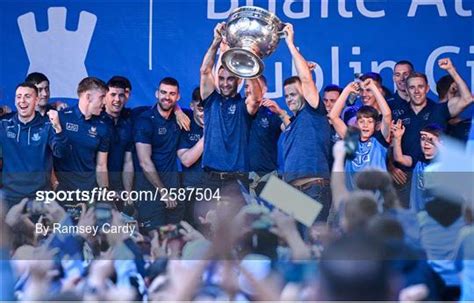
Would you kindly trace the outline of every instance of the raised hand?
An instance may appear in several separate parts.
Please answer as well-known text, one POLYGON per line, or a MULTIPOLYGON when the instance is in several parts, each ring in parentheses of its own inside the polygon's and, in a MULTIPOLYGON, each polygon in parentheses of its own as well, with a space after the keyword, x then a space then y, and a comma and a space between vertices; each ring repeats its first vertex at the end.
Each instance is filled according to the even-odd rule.
POLYGON ((405 131, 405 128, 401 120, 399 119, 396 123, 393 121, 392 120, 391 130, 392 134, 395 139, 401 139, 405 131))
POLYGON ((288 45, 289 44, 294 44, 294 32, 293 25, 290 23, 286 23, 286 24, 282 31, 283 31, 285 35, 285 39, 288 45))
POLYGON ((362 87, 370 89, 372 91, 376 90, 377 88, 374 81, 372 81, 374 80, 369 78, 365 80, 362 83, 362 87))
POLYGON ((360 83, 355 81, 351 82, 343 89, 348 93, 351 94, 358 94, 361 88, 360 83))
POLYGON ((438 60, 438 66, 442 69, 448 71, 454 69, 454 67, 450 58, 443 58, 438 60))
POLYGON ((223 38, 223 32, 225 28, 225 22, 221 22, 217 24, 214 29, 214 40, 221 42, 223 38))
POLYGON ((267 108, 272 112, 279 115, 283 113, 282 109, 279 106, 275 101, 268 99, 263 99, 262 102, 262 106, 266 107, 267 108))
POLYGON ((62 130, 59 118, 58 112, 55 110, 49 110, 47 113, 48 116, 50 121, 52 124, 52 126, 56 133, 60 133, 62 130))

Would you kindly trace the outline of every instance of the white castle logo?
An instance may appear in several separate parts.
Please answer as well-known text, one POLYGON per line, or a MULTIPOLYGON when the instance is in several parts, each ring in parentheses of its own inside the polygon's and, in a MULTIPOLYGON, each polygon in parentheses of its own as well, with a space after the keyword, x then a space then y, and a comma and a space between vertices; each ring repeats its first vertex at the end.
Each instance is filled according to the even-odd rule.
POLYGON ((75 91, 78 83, 82 79, 88 75, 85 66, 85 61, 92 35, 96 26, 97 16, 83 10, 80 14, 77 30, 73 31, 65 30, 67 9, 64 7, 52 7, 48 9, 48 30, 41 32, 37 31, 34 13, 30 12, 18 17, 18 23, 25 47, 30 62, 28 73, 35 72, 40 72, 45 74, 49 79, 51 83, 51 97, 56 98, 60 97, 67 98, 77 98, 75 91))

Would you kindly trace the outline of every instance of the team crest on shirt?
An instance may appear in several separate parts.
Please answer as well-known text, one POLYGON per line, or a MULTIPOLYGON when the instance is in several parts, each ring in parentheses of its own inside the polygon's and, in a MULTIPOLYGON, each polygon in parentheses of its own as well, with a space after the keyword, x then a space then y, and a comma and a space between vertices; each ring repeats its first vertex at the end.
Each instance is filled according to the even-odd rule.
POLYGON ((263 117, 260 121, 260 126, 263 128, 268 128, 270 123, 271 122, 269 122, 267 117, 263 117))
POLYGON ((192 141, 199 141, 201 137, 201 135, 199 134, 190 134, 189 136, 189 140, 192 141))
POLYGON ((158 134, 161 135, 165 135, 167 133, 167 129, 164 127, 160 127, 158 130, 158 134))
POLYGON ((67 122, 66 125, 66 130, 76 132, 78 132, 79 126, 76 124, 67 122))
POLYGON ((372 147, 372 143, 373 142, 369 141, 368 142, 364 144, 365 143, 360 144, 356 152, 356 156, 355 157, 352 161, 355 166, 359 167, 365 164, 365 163, 369 163, 371 159, 370 156, 370 152, 372 147))
POLYGON ((402 109, 396 109, 398 110, 394 110, 392 113, 394 117, 398 117, 403 115, 405 111, 402 109))
POLYGON ((332 135, 330 140, 334 143, 342 139, 337 133, 336 133, 332 135))
POLYGON ((230 115, 234 115, 236 111, 236 104, 233 104, 229 106, 228 109, 228 114, 230 115))
POLYGON ((430 115, 430 113, 426 113, 423 117, 423 121, 424 119, 425 121, 429 119, 430 115))
POLYGON ((34 133, 31 139, 32 140, 36 142, 40 140, 41 138, 41 137, 38 133, 34 133))
POLYGON ((93 137, 96 137, 97 135, 97 127, 93 126, 92 125, 88 132, 89 135, 93 137))
POLYGON ((13 132, 8 131, 7 134, 7 138, 14 138, 12 139, 16 138, 16 134, 13 132))

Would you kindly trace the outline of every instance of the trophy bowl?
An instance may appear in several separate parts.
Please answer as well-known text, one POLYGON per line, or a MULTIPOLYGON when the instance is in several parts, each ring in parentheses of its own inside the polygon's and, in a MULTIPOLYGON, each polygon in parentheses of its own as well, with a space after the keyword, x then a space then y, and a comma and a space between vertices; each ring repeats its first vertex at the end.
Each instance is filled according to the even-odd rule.
POLYGON ((281 22, 277 16, 266 10, 258 7, 250 6, 244 6, 236 9, 230 14, 227 20, 223 35, 230 48, 222 56, 222 65, 232 73, 241 78, 250 79, 255 78, 262 74, 264 69, 264 65, 262 59, 268 56, 275 51, 280 39, 281 31, 285 25, 281 22))

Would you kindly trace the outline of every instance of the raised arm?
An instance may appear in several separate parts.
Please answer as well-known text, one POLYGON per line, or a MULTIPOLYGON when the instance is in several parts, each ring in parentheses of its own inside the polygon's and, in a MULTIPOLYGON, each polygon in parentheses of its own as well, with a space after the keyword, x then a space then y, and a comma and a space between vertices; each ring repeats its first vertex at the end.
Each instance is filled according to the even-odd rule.
POLYGON ((379 89, 375 84, 375 83, 371 78, 365 80, 362 84, 364 87, 368 87, 373 93, 376 99, 376 101, 383 116, 382 121, 381 130, 382 134, 387 142, 391 141, 390 140, 390 131, 392 120, 391 110, 382 94, 379 89))
POLYGON ((286 111, 280 108, 278 104, 274 101, 269 99, 263 99, 261 105, 268 108, 270 111, 278 115, 282 122, 281 128, 283 132, 285 128, 285 127, 289 125, 291 121, 290 117, 286 111))
POLYGON ((292 24, 288 23, 283 30, 286 35, 286 42, 289 50, 291 54, 297 71, 298 76, 301 82, 303 95, 305 99, 313 108, 317 108, 319 104, 319 94, 315 84, 312 78, 311 72, 307 62, 304 58, 300 53, 294 44, 294 32, 292 24))
POLYGON ((344 141, 340 140, 334 144, 333 149, 333 154, 334 160, 333 164, 330 184, 332 196, 333 205, 336 212, 338 212, 340 208, 341 203, 346 199, 349 193, 346 186, 345 179, 345 158, 346 154, 345 150, 344 141))
POLYGON ((340 117, 341 114, 345 106, 346 101, 348 97, 351 93, 358 94, 359 84, 355 82, 350 82, 344 89, 336 101, 336 102, 328 115, 328 117, 331 121, 337 133, 341 138, 345 137, 347 131, 347 127, 343 120, 340 117))
MULTIPOLYGON (((403 125, 401 120, 399 120, 395 123, 392 123, 391 130, 392 135, 393 155, 394 161, 395 161, 409 168, 412 164, 412 160, 411 156, 405 155, 404 155, 402 150, 401 143, 402 138, 405 131, 405 127, 403 125)), ((419 144, 418 142, 415 143, 419 144)))
POLYGON ((255 114, 258 110, 261 101, 263 96, 262 92, 262 88, 260 84, 258 79, 249 79, 247 81, 251 93, 247 96, 246 100, 246 104, 247 112, 251 115, 255 115, 255 114))
POLYGON ((444 58, 437 61, 440 68, 447 71, 457 85, 460 96, 457 96, 448 100, 448 108, 450 113, 452 117, 456 117, 458 115, 474 100, 468 87, 465 82, 458 73, 451 61, 450 58, 444 58))
POLYGON ((200 70, 200 91, 202 100, 206 99, 216 88, 215 81, 213 73, 213 68, 215 61, 217 50, 222 40, 222 30, 226 23, 218 23, 214 29, 214 37, 212 42, 209 48, 204 57, 200 70))

